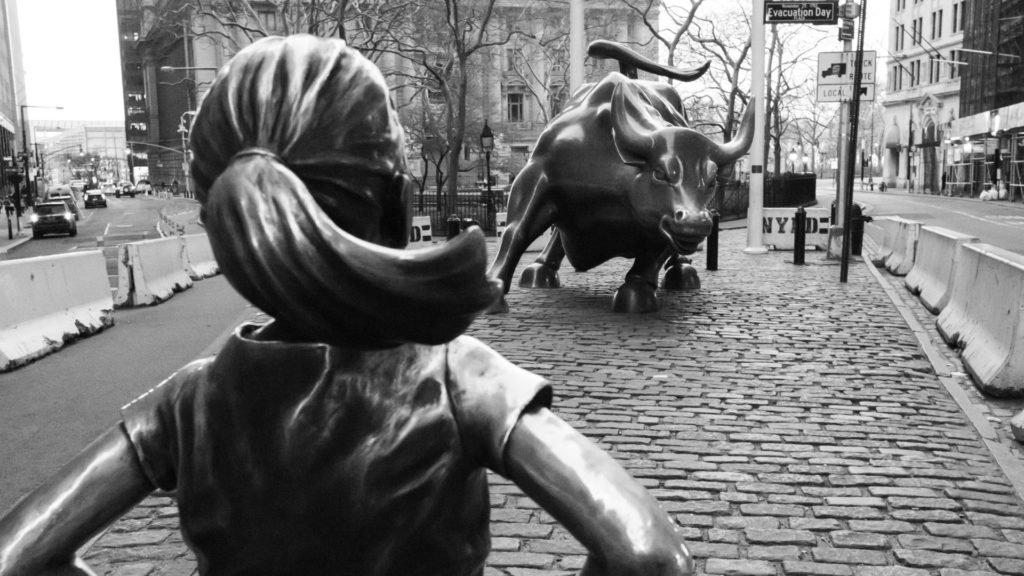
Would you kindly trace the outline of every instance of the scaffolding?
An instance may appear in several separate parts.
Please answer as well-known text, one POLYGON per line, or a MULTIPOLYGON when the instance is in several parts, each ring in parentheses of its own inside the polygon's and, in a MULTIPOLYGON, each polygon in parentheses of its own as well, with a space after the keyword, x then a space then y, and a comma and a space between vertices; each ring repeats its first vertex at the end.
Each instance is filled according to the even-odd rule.
POLYGON ((1011 142, 1012 146, 1009 164, 1008 193, 1008 198, 1012 203, 1019 194, 1023 202, 1024 200, 1024 132, 1015 135, 1011 142))

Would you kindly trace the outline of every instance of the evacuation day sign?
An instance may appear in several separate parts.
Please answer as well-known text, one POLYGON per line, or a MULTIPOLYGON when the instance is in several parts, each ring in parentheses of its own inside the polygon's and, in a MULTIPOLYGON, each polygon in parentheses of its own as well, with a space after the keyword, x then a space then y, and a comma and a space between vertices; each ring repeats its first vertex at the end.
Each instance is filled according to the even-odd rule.
POLYGON ((839 15, 838 0, 831 1, 803 2, 769 1, 765 2, 765 23, 806 23, 824 25, 833 25, 837 23, 839 15))

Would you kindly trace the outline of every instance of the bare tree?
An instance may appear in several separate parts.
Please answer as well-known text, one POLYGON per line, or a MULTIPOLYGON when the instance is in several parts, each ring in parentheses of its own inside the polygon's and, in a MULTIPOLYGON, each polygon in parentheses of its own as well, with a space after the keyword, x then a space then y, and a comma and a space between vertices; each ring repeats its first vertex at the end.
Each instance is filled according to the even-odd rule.
POLYGON ((676 1, 662 0, 622 0, 629 8, 639 15, 643 24, 651 33, 653 38, 667 50, 667 63, 670 67, 676 65, 677 51, 683 44, 697 15, 699 9, 705 0, 689 0, 685 3, 680 0, 676 1), (666 17, 669 23, 666 27, 662 22, 661 17, 666 17))

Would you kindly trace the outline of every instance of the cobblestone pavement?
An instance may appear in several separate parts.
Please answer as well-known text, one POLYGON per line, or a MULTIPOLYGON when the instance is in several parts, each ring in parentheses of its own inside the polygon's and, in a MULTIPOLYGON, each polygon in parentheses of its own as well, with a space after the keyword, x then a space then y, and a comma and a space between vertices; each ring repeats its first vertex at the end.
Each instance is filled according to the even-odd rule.
MULTIPOLYGON (((682 527, 699 574, 846 576, 972 576, 986 574, 1024 574, 1024 507, 992 449, 1011 445, 1002 420, 1014 407, 989 404, 960 380, 953 351, 940 351, 950 363, 936 371, 917 338, 929 321, 927 312, 909 326, 899 310, 916 319, 916 299, 899 293, 902 280, 876 274, 857 257, 851 261, 848 283, 839 283, 839 266, 818 252, 807 253, 807 266, 792 266, 792 252, 744 255, 745 230, 723 231, 718 271, 705 271, 703 254, 694 257, 704 286, 697 292, 660 293, 662 309, 646 316, 610 313, 610 299, 628 267, 627 261, 613 261, 585 274, 562 270, 562 290, 511 289, 509 314, 483 317, 469 331, 518 364, 551 378, 556 386, 555 411, 615 456, 641 481, 682 527), (986 438, 967 412, 980 413, 996 430, 996 439, 986 438), (954 398, 967 397, 966 412, 954 398), (950 381, 962 392, 952 395, 950 381)), ((508 482, 492 474, 492 550, 487 576, 551 576, 576 573, 586 553, 553 519, 508 482)), ((99 538, 88 550, 87 559, 101 574, 150 576, 194 573, 194 562, 178 534, 174 501, 166 495, 151 497, 99 538)))

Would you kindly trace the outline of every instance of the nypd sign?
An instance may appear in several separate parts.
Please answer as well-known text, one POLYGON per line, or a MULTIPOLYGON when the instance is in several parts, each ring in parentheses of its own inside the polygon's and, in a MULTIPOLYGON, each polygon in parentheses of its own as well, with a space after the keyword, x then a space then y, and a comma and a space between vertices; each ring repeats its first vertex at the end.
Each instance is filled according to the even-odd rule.
POLYGON ((837 23, 839 15, 838 0, 819 2, 800 2, 766 1, 765 6, 765 23, 777 24, 782 23, 806 23, 822 25, 833 25, 837 23))

